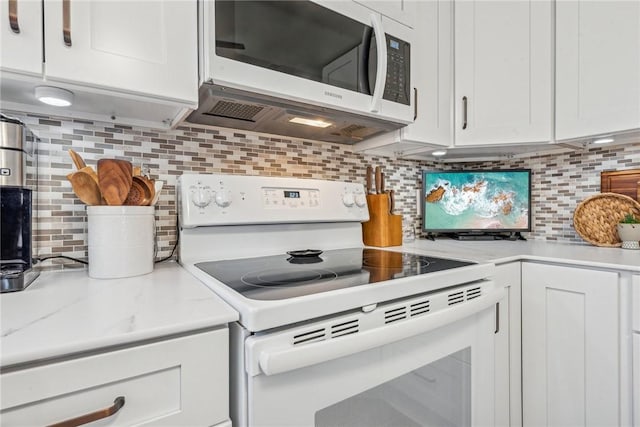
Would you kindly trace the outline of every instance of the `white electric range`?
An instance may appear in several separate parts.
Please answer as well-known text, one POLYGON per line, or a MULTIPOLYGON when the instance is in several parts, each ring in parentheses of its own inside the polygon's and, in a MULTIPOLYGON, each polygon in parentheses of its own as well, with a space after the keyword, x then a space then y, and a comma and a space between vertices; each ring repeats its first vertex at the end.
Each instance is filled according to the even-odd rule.
POLYGON ((240 313, 240 322, 231 326, 231 412, 235 425, 369 425, 375 419, 378 425, 449 423, 453 425, 487 424, 493 417, 492 393, 493 339, 497 303, 503 294, 490 279, 494 266, 362 246, 361 222, 369 220, 363 184, 291 178, 203 174, 181 176, 178 181, 180 263, 240 313), (427 401, 412 402, 403 396, 411 391, 429 392, 434 383, 420 378, 445 368, 455 371, 448 396, 435 396, 427 401), (282 402, 290 402, 283 412, 282 402))

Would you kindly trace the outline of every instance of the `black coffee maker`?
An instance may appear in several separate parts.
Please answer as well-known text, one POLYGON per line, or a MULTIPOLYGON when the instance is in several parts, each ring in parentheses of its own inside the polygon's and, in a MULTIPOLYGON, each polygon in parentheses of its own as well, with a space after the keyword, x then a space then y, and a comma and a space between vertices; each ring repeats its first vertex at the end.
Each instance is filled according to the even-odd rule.
POLYGON ((22 290, 28 286, 40 273, 32 269, 32 214, 33 196, 32 189, 28 188, 26 176, 27 160, 33 157, 33 153, 28 144, 26 136, 26 129, 23 123, 18 120, 0 114, 0 199, 1 203, 0 218, 0 292, 8 292, 22 290))

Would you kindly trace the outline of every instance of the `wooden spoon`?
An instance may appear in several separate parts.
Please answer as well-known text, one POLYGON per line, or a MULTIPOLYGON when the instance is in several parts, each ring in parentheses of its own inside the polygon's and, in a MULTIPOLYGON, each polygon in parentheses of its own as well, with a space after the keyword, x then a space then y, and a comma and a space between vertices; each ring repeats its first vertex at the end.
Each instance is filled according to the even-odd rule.
POLYGON ((71 182, 74 192, 83 203, 93 206, 102 204, 102 196, 100 190, 96 181, 92 178, 90 174, 84 171, 76 171, 78 172, 71 173, 67 175, 67 179, 71 182))
POLYGON ((98 175, 97 174, 94 169, 90 166, 86 166, 78 170, 78 172, 83 172, 88 174, 96 183, 97 186, 99 183, 98 175))
POLYGON ((78 170, 80 170, 87 166, 83 159, 78 153, 71 149, 69 149, 68 152, 73 162, 78 170))
POLYGON ((98 175, 99 187, 104 198, 108 205, 123 205, 128 195, 132 185, 132 166, 130 162, 124 160, 110 159, 102 159, 98 161, 98 175))
POLYGON ((131 188, 124 203, 125 205, 142 206, 148 206, 153 198, 153 195, 149 187, 145 182, 146 178, 139 176, 134 176, 133 179, 131 188))

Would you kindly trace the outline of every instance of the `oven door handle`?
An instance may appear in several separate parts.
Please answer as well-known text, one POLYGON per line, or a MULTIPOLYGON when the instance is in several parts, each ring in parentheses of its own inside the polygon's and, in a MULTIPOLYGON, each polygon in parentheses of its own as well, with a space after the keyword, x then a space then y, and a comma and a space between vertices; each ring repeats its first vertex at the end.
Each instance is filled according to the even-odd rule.
POLYGON ((309 344, 294 348, 266 350, 261 351, 259 357, 259 368, 265 375, 273 375, 313 365, 375 348, 430 331, 465 318, 492 307, 504 296, 504 288, 497 288, 482 296, 444 310, 370 330, 338 338, 309 344))

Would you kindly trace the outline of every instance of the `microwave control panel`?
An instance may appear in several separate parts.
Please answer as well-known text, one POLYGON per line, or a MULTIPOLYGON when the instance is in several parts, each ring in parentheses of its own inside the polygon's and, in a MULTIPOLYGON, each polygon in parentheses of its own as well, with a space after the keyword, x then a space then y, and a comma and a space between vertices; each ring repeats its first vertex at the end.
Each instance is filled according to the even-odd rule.
POLYGON ((383 93, 383 99, 407 105, 410 105, 410 44, 399 39, 386 34, 387 52, 387 69, 385 89, 383 93))

